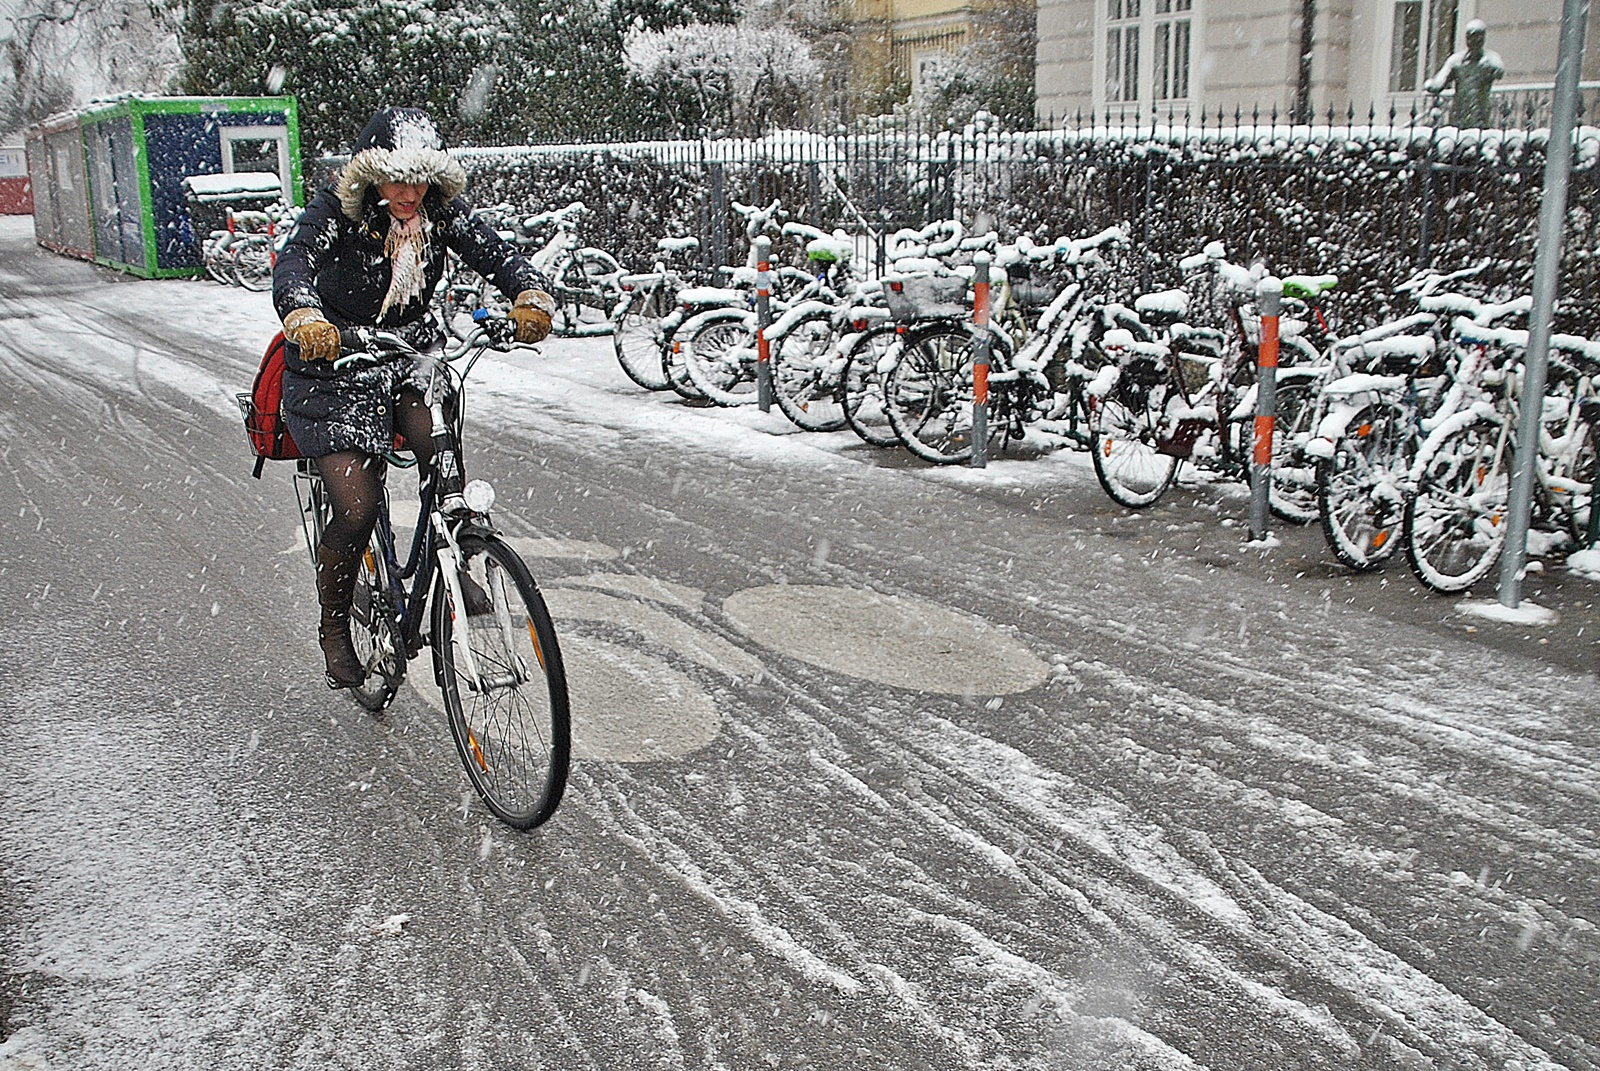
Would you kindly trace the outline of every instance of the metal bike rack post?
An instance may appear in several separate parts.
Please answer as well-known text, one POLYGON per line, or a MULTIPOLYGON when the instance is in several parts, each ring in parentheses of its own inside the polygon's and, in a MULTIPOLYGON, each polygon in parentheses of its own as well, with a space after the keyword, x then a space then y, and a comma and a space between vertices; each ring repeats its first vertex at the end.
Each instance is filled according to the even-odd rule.
POLYGON ((773 399, 770 364, 770 345, 767 335, 771 322, 770 297, 771 293, 770 240, 767 236, 759 236, 754 240, 757 262, 757 375, 758 405, 761 412, 765 413, 770 411, 773 399))
MULTIPOLYGON (((1261 337, 1258 352, 1257 400, 1251 464, 1252 480, 1251 541, 1265 540, 1269 534, 1270 502, 1273 445, 1276 413, 1276 373, 1279 357, 1279 319, 1281 311, 1282 282, 1269 275, 1258 284, 1257 293, 1261 324, 1261 337)), ((1219 413, 1219 418, 1226 419, 1226 415, 1219 413)))
POLYGON ((983 251, 974 256, 974 304, 972 321, 977 333, 974 349, 972 420, 972 433, 973 439, 970 466, 976 468, 985 468, 987 462, 988 378, 990 367, 989 309, 990 277, 990 256, 983 251))
POLYGON ((1516 435, 1504 540, 1497 596, 1500 605, 1515 610, 1520 604, 1541 432, 1553 311, 1561 272, 1560 261, 1573 150, 1572 133, 1575 121, 1589 0, 1564 0, 1558 48, 1557 68, 1548 141, 1532 289, 1534 304, 1529 316, 1529 330, 1521 392, 1522 404, 1516 435))

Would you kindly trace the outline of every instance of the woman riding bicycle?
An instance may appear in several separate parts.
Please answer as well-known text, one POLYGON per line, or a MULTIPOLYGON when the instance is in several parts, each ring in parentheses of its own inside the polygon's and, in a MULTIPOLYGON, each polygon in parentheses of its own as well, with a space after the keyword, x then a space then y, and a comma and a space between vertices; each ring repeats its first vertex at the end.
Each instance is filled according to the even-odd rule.
POLYGON ((416 456, 423 481, 432 479, 432 418, 422 395, 430 374, 425 362, 402 360, 340 364, 341 328, 376 327, 396 332, 418 349, 437 350, 443 336, 429 313, 432 294, 442 275, 447 249, 513 299, 517 342, 536 343, 548 334, 555 307, 545 278, 472 212, 460 195, 466 184, 465 170, 444 151, 441 136, 426 111, 387 107, 376 114, 357 138, 351 160, 310 202, 290 236, 274 268, 274 301, 287 341, 282 407, 284 419, 303 456, 315 458, 334 510, 317 549, 320 640, 330 688, 359 686, 365 675, 350 636, 350 609, 360 556, 368 542, 381 503, 384 460, 398 433, 416 456))

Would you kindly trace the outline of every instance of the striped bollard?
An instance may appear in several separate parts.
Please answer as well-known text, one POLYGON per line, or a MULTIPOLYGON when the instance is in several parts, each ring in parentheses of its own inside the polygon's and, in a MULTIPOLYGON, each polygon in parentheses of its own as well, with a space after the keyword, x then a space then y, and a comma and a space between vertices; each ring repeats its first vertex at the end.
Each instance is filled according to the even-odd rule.
POLYGON ((757 379, 758 405, 761 412, 765 413, 770 411, 773 399, 770 363, 770 344, 766 334, 771 323, 771 308, 770 238, 759 235, 754 241, 757 263, 757 379))
POLYGON ((980 251, 974 258, 974 305, 972 322, 977 332, 974 348, 971 467, 984 468, 987 462, 988 378, 990 367, 990 339, 988 330, 990 295, 990 256, 980 251))
POLYGON ((1269 536, 1273 446, 1276 412, 1276 373, 1279 357, 1279 319, 1281 310, 1282 282, 1269 275, 1258 284, 1257 293, 1261 324, 1261 336, 1258 354, 1257 402, 1253 436, 1251 532, 1251 541, 1263 541, 1269 536))

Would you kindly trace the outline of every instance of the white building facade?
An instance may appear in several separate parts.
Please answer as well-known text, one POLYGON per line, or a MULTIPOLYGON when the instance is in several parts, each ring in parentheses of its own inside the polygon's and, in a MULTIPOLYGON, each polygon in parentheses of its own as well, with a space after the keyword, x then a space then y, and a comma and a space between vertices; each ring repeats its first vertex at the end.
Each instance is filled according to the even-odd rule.
MULTIPOLYGON (((1235 109, 1288 116, 1307 103, 1315 116, 1354 107, 1363 119, 1371 107, 1386 116, 1391 106, 1404 115, 1427 101, 1421 85, 1462 42, 1465 24, 1476 17, 1488 25, 1488 48, 1500 54, 1507 72, 1494 91, 1504 110, 1515 111, 1548 99, 1555 72, 1560 6, 1556 0, 1272 0, 1038 0, 1036 86, 1039 118, 1070 121, 1078 112, 1100 116, 1232 115, 1235 109)), ((1593 101, 1600 90, 1600 29, 1590 26, 1583 72, 1587 100, 1593 101)))

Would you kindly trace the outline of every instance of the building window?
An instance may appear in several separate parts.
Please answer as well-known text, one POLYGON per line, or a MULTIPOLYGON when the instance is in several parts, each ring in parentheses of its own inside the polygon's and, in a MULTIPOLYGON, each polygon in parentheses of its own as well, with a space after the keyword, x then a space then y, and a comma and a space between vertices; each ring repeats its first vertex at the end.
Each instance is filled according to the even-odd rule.
POLYGON ((1439 69, 1454 50, 1460 0, 1395 0, 1389 86, 1390 92, 1414 92, 1420 90, 1423 82, 1439 69))
POLYGON ((1189 95, 1189 66, 1192 0, 1156 0, 1155 4, 1153 98, 1158 101, 1186 99, 1189 95))
POLYGON ((1106 0, 1104 71, 1104 90, 1106 103, 1186 101, 1190 95, 1190 64, 1194 0, 1106 0), (1149 60, 1146 64, 1141 46, 1149 42, 1149 60))
POLYGON ((967 33, 962 27, 928 29, 895 37, 891 46, 891 61, 897 78, 910 84, 914 93, 920 91, 924 66, 928 61, 959 54, 966 43, 967 33))
POLYGON ((1138 101, 1140 27, 1139 20, 1141 0, 1107 0, 1108 8, 1105 66, 1106 73, 1105 88, 1107 102, 1138 101))
POLYGON ((287 127, 258 124, 257 126, 221 127, 222 172, 269 172, 279 175, 285 201, 292 202, 292 188, 287 127))

